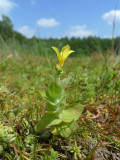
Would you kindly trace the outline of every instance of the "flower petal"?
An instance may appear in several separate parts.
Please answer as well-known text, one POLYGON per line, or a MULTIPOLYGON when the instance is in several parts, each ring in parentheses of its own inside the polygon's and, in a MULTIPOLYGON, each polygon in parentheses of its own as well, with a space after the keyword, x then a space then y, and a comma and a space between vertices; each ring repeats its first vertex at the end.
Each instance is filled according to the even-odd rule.
POLYGON ((59 66, 62 67, 66 58, 72 53, 75 51, 71 50, 70 51, 70 46, 69 45, 65 45, 67 46, 63 47, 61 52, 59 52, 59 50, 55 47, 51 47, 56 53, 58 58, 59 66))
POLYGON ((62 52, 61 53, 63 57, 65 52, 66 53, 70 51, 70 47, 71 46, 67 45, 66 46, 62 48, 62 52))
POLYGON ((56 53, 58 58, 58 62, 60 59, 60 55, 59 50, 55 47, 51 47, 56 53))
POLYGON ((74 52, 75 51, 71 50, 67 51, 69 50, 65 50, 63 54, 63 59, 65 60, 70 54, 74 52))

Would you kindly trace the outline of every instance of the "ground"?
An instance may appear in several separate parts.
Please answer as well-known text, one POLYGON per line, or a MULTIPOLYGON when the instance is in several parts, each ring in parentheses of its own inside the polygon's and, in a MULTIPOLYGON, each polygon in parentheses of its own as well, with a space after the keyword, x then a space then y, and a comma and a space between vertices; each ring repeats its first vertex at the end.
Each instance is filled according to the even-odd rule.
POLYGON ((54 56, 43 56, 31 54, 29 55, 16 54, 7 58, 8 55, 1 54, 0 72, 1 76, 0 81, 0 123, 1 127, 0 136, 0 156, 2 160, 25 159, 35 160, 40 159, 62 160, 66 159, 71 160, 77 159, 88 160, 120 160, 120 87, 120 67, 119 56, 110 55, 107 58, 101 55, 93 55, 89 57, 70 57, 65 63, 63 68, 64 72, 60 79, 70 76, 72 77, 70 82, 66 88, 66 90, 73 90, 67 99, 67 105, 76 104, 80 103, 85 108, 81 116, 77 122, 79 126, 77 130, 68 138, 64 138, 59 135, 53 135, 49 129, 49 134, 47 138, 42 138, 39 133, 35 133, 34 128, 38 120, 44 114, 44 110, 47 104, 40 95, 40 92, 46 90, 52 81, 52 77, 57 77, 55 67, 58 59, 54 56))

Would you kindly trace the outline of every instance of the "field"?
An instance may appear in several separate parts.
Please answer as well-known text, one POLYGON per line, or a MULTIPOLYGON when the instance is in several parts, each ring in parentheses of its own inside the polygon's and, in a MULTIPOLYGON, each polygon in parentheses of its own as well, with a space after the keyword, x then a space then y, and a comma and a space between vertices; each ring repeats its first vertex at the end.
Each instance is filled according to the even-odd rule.
MULTIPOLYGON (((36 131, 35 127, 45 113, 45 110, 48 104, 42 96, 42 92, 47 91, 50 85, 53 81, 57 81, 57 73, 55 67, 58 62, 56 54, 51 55, 45 54, 46 55, 32 54, 20 54, 14 51, 14 52, 8 49, 7 52, 2 49, 0 51, 0 126, 0 160, 66 160, 109 160, 120 160, 120 56, 109 52, 104 54, 98 53, 93 53, 89 56, 77 57, 79 56, 68 57, 65 62, 63 68, 63 72, 61 75, 60 80, 70 76, 71 77, 69 82, 65 88, 65 92, 70 92, 66 98, 66 106, 77 105, 79 104, 84 109, 78 119, 76 119, 78 126, 74 132, 74 126, 69 136, 63 136, 51 129, 51 126, 44 128, 41 133, 36 131)), ((49 52, 53 51, 50 47, 49 52)))

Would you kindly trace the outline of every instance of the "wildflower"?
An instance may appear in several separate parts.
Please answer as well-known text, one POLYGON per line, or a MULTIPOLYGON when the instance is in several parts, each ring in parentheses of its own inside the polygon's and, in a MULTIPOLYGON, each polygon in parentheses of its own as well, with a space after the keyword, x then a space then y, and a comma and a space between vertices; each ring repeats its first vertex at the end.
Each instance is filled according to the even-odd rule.
POLYGON ((52 47, 52 49, 56 52, 58 59, 59 67, 62 67, 64 63, 64 62, 69 55, 73 52, 75 51, 71 50, 70 51, 70 46, 69 45, 65 45, 67 46, 63 47, 61 52, 59 52, 59 51, 56 47, 52 47))

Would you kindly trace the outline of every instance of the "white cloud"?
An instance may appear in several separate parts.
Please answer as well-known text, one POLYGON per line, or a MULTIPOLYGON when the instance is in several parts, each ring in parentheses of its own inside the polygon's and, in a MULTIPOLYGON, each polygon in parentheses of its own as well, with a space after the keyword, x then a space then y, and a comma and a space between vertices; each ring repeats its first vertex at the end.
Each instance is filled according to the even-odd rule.
POLYGON ((9 13, 13 8, 17 6, 18 5, 13 2, 9 0, 0 0, 0 18, 2 14, 5 15, 9 13))
POLYGON ((45 19, 47 18, 43 18, 37 21, 37 25, 39 25, 41 27, 54 27, 59 25, 59 21, 58 23, 54 18, 45 19))
POLYGON ((35 30, 32 29, 26 25, 23 26, 18 29, 18 33, 19 32, 28 38, 30 38, 35 34, 35 30))
POLYGON ((87 29, 86 25, 83 25, 79 26, 81 25, 77 25, 75 26, 71 26, 70 30, 67 34, 68 37, 80 37, 81 38, 95 35, 93 32, 87 29))
POLYGON ((111 25, 111 23, 112 25, 114 20, 116 21, 114 22, 119 22, 120 24, 120 10, 112 10, 108 12, 107 12, 102 15, 103 20, 107 21, 107 23, 111 25))

